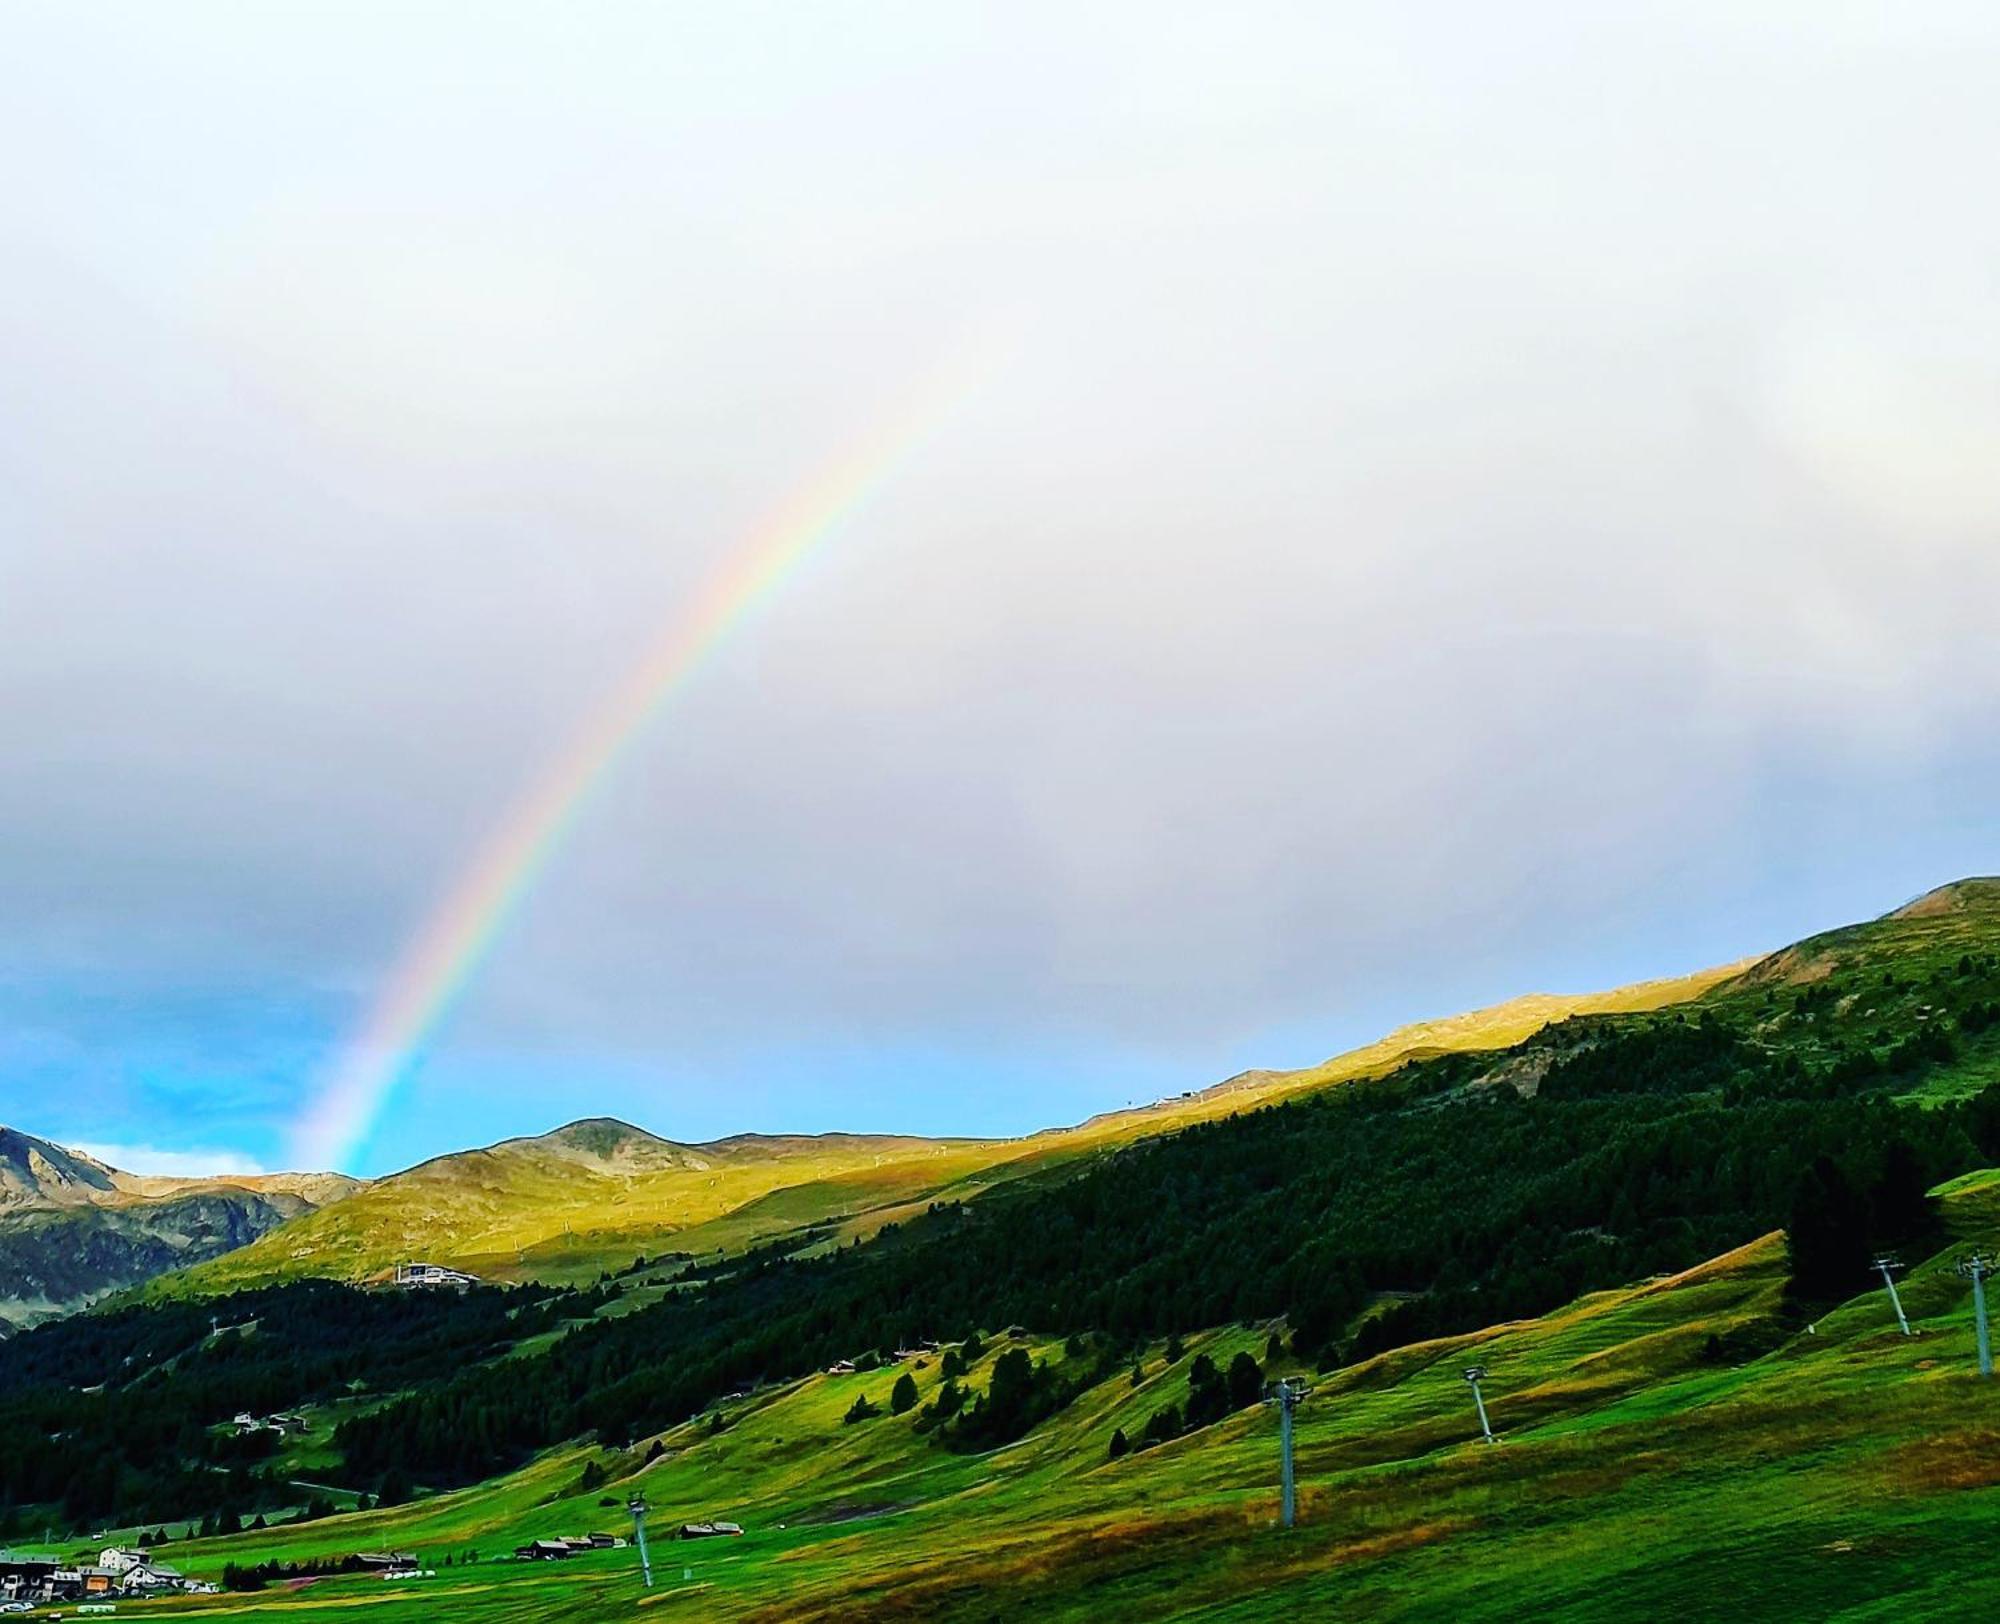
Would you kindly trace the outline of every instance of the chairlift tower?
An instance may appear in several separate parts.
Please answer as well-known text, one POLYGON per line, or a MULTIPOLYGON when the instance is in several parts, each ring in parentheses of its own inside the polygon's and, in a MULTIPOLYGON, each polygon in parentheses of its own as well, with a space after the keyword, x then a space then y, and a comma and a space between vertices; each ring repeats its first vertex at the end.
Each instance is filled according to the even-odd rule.
POLYGON ((1980 1376, 1990 1378, 1994 1375, 1994 1367, 1984 1282, 1994 1273, 1994 1261, 1982 1253, 1976 1252, 1957 1265, 1957 1272, 1970 1279, 1972 1285, 1980 1376))
POLYGON ((1311 1394, 1312 1388, 1301 1379, 1285 1378, 1266 1386, 1265 1403, 1277 1405, 1280 1417, 1282 1504, 1282 1524, 1287 1529, 1294 1528, 1296 1520, 1296 1503, 1294 1457, 1294 1414, 1299 1403, 1311 1394))
POLYGON ((653 1583, 652 1572, 646 1540, 645 1519, 650 1507, 643 1495, 635 1494, 626 1504, 633 1521, 635 1542, 638 1548, 646 1588, 651 1588, 653 1583))
POLYGON ((1902 1335, 1909 1338, 1914 1334, 1901 1303, 1894 1276, 1904 1268, 1899 1259, 1895 1254, 1881 1254, 1874 1259, 1873 1267, 1881 1273, 1902 1335))
POLYGON ((1488 1370, 1482 1365, 1474 1365, 1463 1370, 1463 1378, 1470 1387, 1473 1395, 1484 1442, 1493 1445, 1498 1441, 1491 1428, 1480 1385, 1488 1377, 1488 1370))

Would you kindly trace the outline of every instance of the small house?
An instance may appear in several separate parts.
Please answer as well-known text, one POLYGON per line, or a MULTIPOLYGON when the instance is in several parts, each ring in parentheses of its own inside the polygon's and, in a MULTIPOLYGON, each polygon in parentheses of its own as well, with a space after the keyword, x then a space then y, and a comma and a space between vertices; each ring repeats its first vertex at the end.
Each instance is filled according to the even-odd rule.
POLYGON ((743 1532, 742 1526, 722 1520, 680 1525, 677 1537, 685 1539, 740 1536, 743 1532))
POLYGON ((395 1284, 402 1287, 419 1288, 453 1288, 464 1289, 480 1283, 478 1277, 465 1272, 430 1263, 413 1262, 396 1265, 395 1284))

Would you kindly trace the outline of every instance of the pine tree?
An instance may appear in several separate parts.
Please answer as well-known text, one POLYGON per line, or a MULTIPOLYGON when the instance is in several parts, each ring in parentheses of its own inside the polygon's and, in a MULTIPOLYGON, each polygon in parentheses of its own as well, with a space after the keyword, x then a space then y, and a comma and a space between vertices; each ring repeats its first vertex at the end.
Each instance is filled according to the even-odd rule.
POLYGON ((1863 1286, 1871 1258, 1869 1208, 1839 1165, 1822 1155, 1806 1170, 1793 1203, 1786 1235, 1791 1265, 1790 1292, 1807 1302, 1833 1302, 1855 1294, 1863 1286))
POLYGON ((1258 1402, 1263 1392, 1263 1371, 1250 1353, 1244 1351, 1238 1353, 1232 1361, 1227 1373, 1227 1388, 1231 1410, 1241 1410, 1258 1402))
POLYGON ((1877 1244, 1904 1245, 1917 1244, 1935 1235, 1939 1225, 1938 1204, 1929 1194, 1929 1183, 1913 1148, 1907 1139, 1900 1136, 1891 1141, 1885 1154, 1883 1169, 1870 1195, 1877 1244))

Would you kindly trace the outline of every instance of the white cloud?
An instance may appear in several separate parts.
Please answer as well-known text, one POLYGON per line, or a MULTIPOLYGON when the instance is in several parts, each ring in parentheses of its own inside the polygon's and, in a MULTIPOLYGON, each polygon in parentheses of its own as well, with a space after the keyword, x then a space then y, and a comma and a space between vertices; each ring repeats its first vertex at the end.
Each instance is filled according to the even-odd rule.
MULTIPOLYGON (((1549 942, 1629 940, 1654 973, 1990 864, 2000 504, 2000 333, 1973 268, 2000 258, 2000 212, 1977 207, 2000 134, 2000 21, 1990 8, 1616 7, 1536 0, 1524 7, 1283 5, 1186 21, 1158 8, 927 8, 772 29, 755 8, 635 8, 589 31, 503 4, 473 34, 426 14, 137 7, 116 27, 45 7, 0 68, 0 145, 44 156, 10 201, 0 262, 0 467, 9 524, 1 569, 0 1114, 66 1085, 79 1121, 171 1124, 190 1140, 268 1146, 452 875, 745 527, 994 309, 1025 311, 1014 363, 723 648, 610 779, 439 1037, 440 1056, 537 1051, 555 1082, 585 1042, 623 1066, 666 1054, 714 1079, 742 1075, 763 1033, 862 1053, 911 1037, 947 1053, 998 1030, 1036 1050, 1165 1042, 1192 1073, 1241 1035, 1607 977, 1549 942)), ((484 1136, 483 1100, 439 1092, 409 1151, 484 1136)))
POLYGON ((141 1175, 186 1178, 259 1176, 269 1170, 241 1152, 217 1149, 164 1149, 151 1146, 73 1142, 70 1147, 120 1171, 141 1175))

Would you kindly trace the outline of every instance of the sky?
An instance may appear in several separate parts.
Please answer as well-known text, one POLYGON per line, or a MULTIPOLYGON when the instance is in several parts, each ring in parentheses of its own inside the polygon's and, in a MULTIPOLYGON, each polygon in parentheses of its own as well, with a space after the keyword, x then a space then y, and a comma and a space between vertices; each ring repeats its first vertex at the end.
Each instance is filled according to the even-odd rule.
POLYGON ((1066 5, 144 5, 64 0, 0 16, 0 1121, 147 1169, 279 1167, 467 866, 777 509, 971 346, 976 376, 624 744, 448 1003, 390 1064, 380 1109, 340 1159, 362 1174, 598 1113, 689 1141, 740 1131, 1023 1132, 1267 1066, 1304 1065, 1403 1023, 1538 990, 1586 990, 1738 959, 1999 866, 2000 300, 1998 14, 1979 4, 1066 5))

